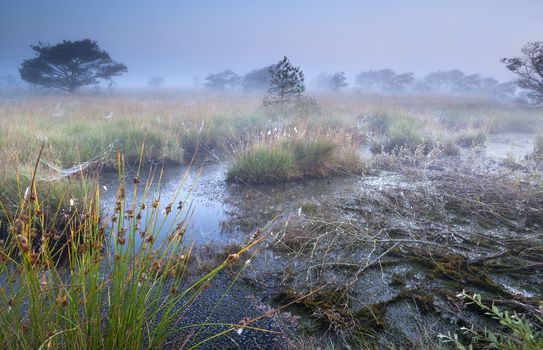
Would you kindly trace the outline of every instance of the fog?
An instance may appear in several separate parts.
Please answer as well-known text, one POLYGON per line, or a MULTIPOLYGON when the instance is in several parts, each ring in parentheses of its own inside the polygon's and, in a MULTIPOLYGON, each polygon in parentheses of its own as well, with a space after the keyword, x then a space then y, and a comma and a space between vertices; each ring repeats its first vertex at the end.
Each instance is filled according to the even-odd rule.
POLYGON ((399 73, 412 72, 418 79, 433 71, 458 69, 466 73, 496 78, 500 83, 514 78, 498 59, 517 55, 524 42, 541 39, 543 2, 537 0, 503 1, 484 0, 475 2, 467 0, 445 1, 344 1, 335 3, 322 1, 207 1, 190 2, 171 1, 137 2, 122 0, 113 2, 101 0, 83 3, 70 1, 8 1, 0 2, 0 76, 17 75, 21 61, 34 55, 29 46, 41 42, 55 43, 64 40, 76 40, 87 38, 94 40, 116 60, 127 65, 129 72, 115 79, 119 87, 146 86, 151 77, 163 77, 166 86, 192 87, 195 82, 202 82, 208 74, 230 69, 240 75, 276 62, 285 55, 305 72, 308 83, 314 82, 322 72, 344 72, 351 87, 356 75, 363 71, 389 68, 399 73))

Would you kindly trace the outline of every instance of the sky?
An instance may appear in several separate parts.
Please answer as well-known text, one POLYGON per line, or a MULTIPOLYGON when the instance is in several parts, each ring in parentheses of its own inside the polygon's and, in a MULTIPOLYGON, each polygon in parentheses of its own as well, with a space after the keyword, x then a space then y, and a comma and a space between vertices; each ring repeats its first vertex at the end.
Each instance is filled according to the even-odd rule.
POLYGON ((93 39, 116 60, 128 65, 128 73, 116 79, 120 86, 144 86, 150 77, 161 76, 169 86, 191 86, 195 80, 203 81, 207 74, 229 68, 240 74, 277 62, 285 55, 305 72, 308 80, 322 72, 345 71, 351 82, 358 72, 373 69, 390 68, 398 72, 414 72, 419 78, 432 71, 457 68, 467 73, 477 73, 503 81, 513 79, 499 59, 520 55, 520 48, 528 41, 543 40, 543 0, 335 0, 276 0, 272 1, 252 0, 176 0, 139 1, 135 0, 0 0, 0 76, 9 74, 18 75, 18 67, 23 59, 33 57, 30 45, 40 42, 54 43, 65 40, 93 39))

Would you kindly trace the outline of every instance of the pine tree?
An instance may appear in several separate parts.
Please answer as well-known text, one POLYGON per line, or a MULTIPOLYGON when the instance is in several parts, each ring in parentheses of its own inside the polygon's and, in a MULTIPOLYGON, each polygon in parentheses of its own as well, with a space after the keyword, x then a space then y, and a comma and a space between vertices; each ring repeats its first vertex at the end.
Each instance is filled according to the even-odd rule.
POLYGON ((304 75, 299 67, 294 67, 285 55, 283 59, 269 69, 271 78, 266 97, 264 99, 264 106, 275 105, 279 105, 282 113, 284 111, 284 107, 286 104, 299 101, 302 97, 305 90, 304 79, 304 75))
POLYGON ((19 70, 22 79, 31 83, 72 92, 83 86, 96 84, 101 80, 112 82, 112 77, 120 75, 128 71, 124 64, 113 61, 106 51, 100 49, 96 41, 87 39, 76 41, 66 41, 53 45, 41 43, 32 47, 36 54, 35 58, 24 60, 19 70))

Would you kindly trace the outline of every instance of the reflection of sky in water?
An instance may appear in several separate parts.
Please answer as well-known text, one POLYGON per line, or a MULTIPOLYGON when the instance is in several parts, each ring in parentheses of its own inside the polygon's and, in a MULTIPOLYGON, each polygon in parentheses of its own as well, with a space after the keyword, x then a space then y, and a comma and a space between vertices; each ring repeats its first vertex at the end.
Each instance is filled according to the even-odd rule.
MULTIPOLYGON (((227 219, 226 208, 223 198, 226 187, 224 180, 225 166, 221 164, 202 165, 194 166, 187 172, 187 166, 172 166, 164 169, 160 189, 159 219, 157 221, 157 227, 163 226, 157 241, 164 240, 188 214, 189 217, 188 229, 186 236, 197 243, 227 243, 228 239, 221 232, 221 222, 227 219), (165 208, 171 204, 171 211, 163 222, 165 208), (183 204, 183 208, 180 213, 177 208, 181 200, 183 204), (184 174, 188 175, 183 183, 184 174)), ((107 214, 111 214, 115 206, 115 197, 118 186, 118 179, 117 174, 104 174, 101 179, 101 185, 106 186, 107 190, 102 189, 102 209, 107 214)), ((158 195, 157 191, 160 169, 157 169, 148 197, 145 202, 148 208, 142 212, 143 216, 139 225, 141 229, 145 228, 145 222, 151 211, 151 203, 158 195)), ((127 170, 126 191, 127 204, 132 202, 134 188, 133 179, 135 171, 127 170)), ((140 171, 140 183, 138 187, 137 201, 141 204, 149 171, 140 171)))

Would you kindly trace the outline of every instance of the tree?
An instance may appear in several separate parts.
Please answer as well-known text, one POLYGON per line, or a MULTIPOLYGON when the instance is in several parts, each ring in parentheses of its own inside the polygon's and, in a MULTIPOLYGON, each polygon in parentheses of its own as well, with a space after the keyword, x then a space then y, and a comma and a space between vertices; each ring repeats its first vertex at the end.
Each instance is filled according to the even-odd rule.
POLYGON ((83 86, 96 84, 101 80, 112 82, 112 77, 127 72, 127 68, 124 64, 113 61, 107 52, 100 49, 96 42, 89 39, 85 39, 78 41, 64 41, 55 45, 44 44, 40 42, 36 45, 31 47, 38 57, 24 60, 19 70, 22 79, 31 83, 72 92, 83 86))
POLYGON ((517 90, 517 86, 516 82, 512 81, 508 81, 508 82, 501 83, 494 86, 492 90, 493 95, 497 98, 503 99, 504 98, 509 99, 513 99, 518 96, 516 96, 517 90))
POLYGON ((493 90, 499 83, 497 80, 491 77, 486 77, 481 80, 481 88, 487 92, 493 90))
POLYGON ((543 103, 543 41, 537 41, 535 42, 528 42, 521 50, 523 57, 505 58, 501 60, 509 70, 521 77, 517 82, 518 86, 529 91, 529 97, 535 102, 543 103))
POLYGON ((242 85, 243 89, 247 91, 256 90, 266 90, 270 84, 271 78, 270 69, 274 67, 271 64, 270 66, 264 67, 260 69, 256 69, 249 72, 244 75, 242 81, 242 85))
POLYGON ((482 79, 480 75, 478 74, 470 74, 462 77, 457 83, 457 90, 464 92, 469 92, 480 91, 482 88, 482 79))
POLYGON ((318 86, 323 89, 334 91, 338 91, 347 86, 348 86, 344 72, 339 72, 332 74, 322 73, 318 78, 318 86))
POLYGON ((206 78, 206 82, 203 84, 208 88, 222 90, 226 88, 233 88, 237 86, 241 82, 241 77, 232 71, 228 69, 221 72, 214 74, 209 74, 206 78))
POLYGON ((454 70, 432 72, 425 76, 424 81, 432 90, 443 91, 453 91, 457 90, 460 85, 460 81, 464 78, 465 74, 457 69, 452 69, 454 70))
POLYGON ((381 91, 392 91, 397 92, 403 90, 415 80, 411 72, 399 74, 390 69, 383 69, 376 71, 372 70, 360 73, 355 77, 355 81, 360 88, 364 90, 381 91))
POLYGON ((332 75, 329 82, 330 89, 334 91, 338 91, 344 88, 345 87, 349 85, 346 81, 345 73, 342 71, 332 75))
POLYGON ((359 73, 355 78, 355 82, 361 89, 366 90, 384 90, 389 81, 397 74, 393 70, 389 69, 381 69, 383 70, 376 71, 372 70, 364 72, 359 73))
POLYGON ((388 80, 389 81, 384 82, 384 88, 389 91, 400 91, 404 90, 407 86, 414 82, 414 78, 413 73, 409 72, 407 73, 399 74, 392 77, 388 80))
POLYGON ((165 79, 161 77, 153 77, 148 80, 148 86, 152 88, 159 88, 163 86, 165 82, 165 79))
POLYGON ((305 80, 304 75, 301 69, 292 65, 285 55, 284 58, 275 65, 270 68, 269 73, 270 71, 271 80, 267 91, 267 95, 264 100, 264 105, 270 105, 279 104, 282 112, 284 109, 284 105, 288 103, 300 101, 305 90, 305 80))

